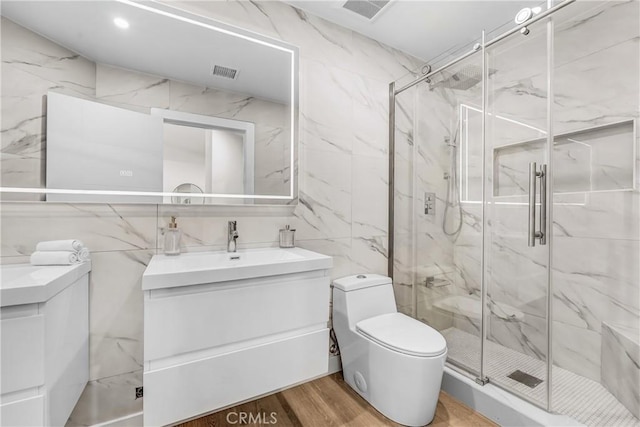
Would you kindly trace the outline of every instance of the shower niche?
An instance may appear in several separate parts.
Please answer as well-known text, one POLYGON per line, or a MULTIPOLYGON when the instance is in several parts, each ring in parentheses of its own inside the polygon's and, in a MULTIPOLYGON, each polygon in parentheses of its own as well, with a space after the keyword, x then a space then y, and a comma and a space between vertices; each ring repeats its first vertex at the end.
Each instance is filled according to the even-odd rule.
MULTIPOLYGON (((635 120, 629 120, 556 135, 554 139, 553 155, 554 173, 554 194, 630 190, 634 189, 635 129, 635 120)), ((528 161, 533 157, 544 157, 546 138, 542 138, 494 147, 493 152, 493 197, 528 196, 528 161)))

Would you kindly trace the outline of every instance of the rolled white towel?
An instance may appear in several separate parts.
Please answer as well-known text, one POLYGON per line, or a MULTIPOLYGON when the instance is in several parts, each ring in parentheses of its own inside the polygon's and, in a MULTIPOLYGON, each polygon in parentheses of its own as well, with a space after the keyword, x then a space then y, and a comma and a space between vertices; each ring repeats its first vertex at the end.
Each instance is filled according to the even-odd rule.
POLYGON ((78 257, 77 253, 73 251, 37 251, 31 254, 30 261, 32 265, 69 265, 76 264, 81 262, 78 257))
POLYGON ((83 247, 83 248, 76 252, 79 260, 81 262, 85 262, 90 260, 90 251, 85 247, 83 247))
POLYGON ((84 248, 84 244, 80 240, 72 239, 66 240, 59 240, 47 241, 39 242, 36 246, 36 251, 44 252, 45 251, 79 251, 84 248))

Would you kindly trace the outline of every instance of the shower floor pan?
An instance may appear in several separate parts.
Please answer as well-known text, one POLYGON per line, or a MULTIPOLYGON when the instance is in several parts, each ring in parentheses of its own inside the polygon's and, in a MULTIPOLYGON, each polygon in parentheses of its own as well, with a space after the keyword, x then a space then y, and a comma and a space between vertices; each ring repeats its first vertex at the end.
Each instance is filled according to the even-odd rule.
MULTIPOLYGON (((553 370, 553 410, 568 416, 588 426, 601 426, 640 427, 640 421, 632 414, 610 393, 599 383, 554 365, 553 370)), ((531 388, 522 383, 507 377, 517 369, 538 378, 546 378, 546 364, 539 360, 495 343, 487 341, 486 365, 488 376, 496 382, 509 387, 532 399, 542 402, 546 397, 546 385, 544 381, 536 387, 531 388)), ((466 366, 471 369, 479 364, 479 353, 473 349, 480 349, 480 339, 476 336, 453 327, 440 331, 446 339, 448 348, 448 358, 460 366, 466 366)))

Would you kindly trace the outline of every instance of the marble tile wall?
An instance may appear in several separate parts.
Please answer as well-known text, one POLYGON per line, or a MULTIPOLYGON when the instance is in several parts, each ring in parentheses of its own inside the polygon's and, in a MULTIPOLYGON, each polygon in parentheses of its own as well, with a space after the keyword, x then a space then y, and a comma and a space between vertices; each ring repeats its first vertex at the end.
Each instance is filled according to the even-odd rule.
MULTIPOLYGON (((93 269, 90 287, 91 379, 102 379, 141 369, 142 356, 142 307, 141 276, 150 258, 161 249, 161 228, 167 224, 170 215, 177 215, 179 224, 185 233, 183 247, 186 252, 225 248, 226 224, 231 218, 239 221, 239 248, 277 245, 278 229, 288 223, 296 230, 297 246, 334 256, 333 278, 363 272, 387 273, 387 147, 388 83, 420 67, 418 60, 344 28, 334 25, 279 2, 263 1, 253 2, 231 1, 227 2, 170 2, 175 6, 295 44, 300 47, 299 202, 290 216, 281 210, 235 208, 230 211, 208 206, 124 205, 29 203, 3 203, 0 207, 1 263, 25 262, 38 241, 48 239, 81 238, 92 251, 93 269)), ((71 90, 79 94, 105 96, 120 102, 95 84, 108 69, 83 62, 71 53, 44 43, 42 52, 2 50, 2 122, 3 173, 5 169, 5 155, 33 150, 34 162, 24 167, 37 169, 42 163, 42 101, 26 95, 51 88, 71 90), (33 58, 28 66, 20 60, 25 54, 33 58), (78 83, 73 85, 64 84, 67 79, 78 83), (81 65, 65 71, 77 62, 81 65)), ((141 96, 163 96, 150 90, 141 96)), ((188 100, 199 103, 197 96, 188 100)), ((10 26, 2 24, 3 32, 10 26)))
MULTIPOLYGON (((603 322, 612 322, 637 329, 640 321, 640 184, 638 180, 640 141, 637 136, 630 144, 608 144, 606 154, 616 159, 603 161, 598 173, 601 178, 606 169, 625 162, 625 175, 629 177, 629 168, 635 162, 635 189, 629 189, 629 182, 612 191, 554 194, 552 256, 554 364, 599 382, 603 367, 601 357, 603 322)), ((554 132, 563 133, 639 118, 640 32, 640 3, 632 1, 615 2, 577 2, 555 17, 554 132)), ((493 203, 486 210, 486 277, 490 302, 510 305, 525 314, 522 322, 491 315, 488 330, 490 340, 534 357, 546 358, 546 311, 548 247, 527 248, 527 205, 519 196, 492 199, 493 203)), ((537 36, 545 26, 532 27, 528 40, 519 35, 491 48, 489 66, 492 70, 489 94, 488 143, 496 145, 541 137, 540 129, 546 129, 546 37, 537 36)), ((424 300, 432 300, 451 293, 479 294, 482 235, 481 204, 464 203, 464 223, 462 231, 453 245, 453 261, 459 276, 454 290, 434 290, 424 300)), ((479 98, 478 87, 463 91, 443 88, 426 92, 424 96, 455 104, 466 102, 474 106, 474 91, 479 98)), ((481 159, 476 155, 464 172, 478 181, 481 159)), ((419 256, 425 258, 443 250, 443 244, 426 244, 419 256)), ((432 114, 428 119, 444 133, 449 124, 432 114)), ((489 168, 487 186, 492 189, 492 172, 489 168)), ((556 175, 566 187, 568 175, 556 175)), ((415 270, 422 260, 407 261, 415 270)), ((432 224, 424 223, 414 227, 428 229, 432 224)), ((486 163, 491 166, 494 160, 490 152, 486 163)), ((427 317, 431 301, 424 303, 427 317)), ((437 136, 429 143, 439 145, 437 136)), ((624 171, 615 169, 611 177, 624 171)), ((440 107, 454 115, 454 110, 440 107)))

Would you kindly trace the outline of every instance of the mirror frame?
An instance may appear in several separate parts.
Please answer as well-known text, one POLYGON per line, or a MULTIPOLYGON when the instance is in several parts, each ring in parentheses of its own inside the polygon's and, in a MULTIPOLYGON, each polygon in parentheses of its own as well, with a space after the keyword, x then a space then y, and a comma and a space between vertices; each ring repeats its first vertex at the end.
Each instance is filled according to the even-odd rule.
MULTIPOLYGON (((278 201, 275 205, 296 205, 298 201, 298 161, 299 97, 299 48, 286 42, 222 22, 212 18, 187 11, 178 7, 159 2, 155 0, 148 1, 140 0, 111 0, 147 11, 211 30, 234 36, 269 47, 283 51, 291 55, 291 72, 290 76, 291 84, 290 124, 289 195, 264 195, 212 194, 204 193, 197 196, 213 199, 209 206, 264 206, 269 200, 278 201), (238 199, 238 204, 223 203, 219 204, 215 203, 216 199, 238 199), (253 203, 259 199, 264 203, 253 203)), ((0 195, 5 193, 30 194, 60 194, 122 196, 142 196, 171 197, 177 194, 183 195, 187 193, 161 192, 127 191, 92 190, 56 189, 20 187, 0 187, 0 195)), ((69 203, 71 202, 3 200, 0 196, 0 203, 69 203)), ((148 204, 143 202, 133 201, 122 201, 121 204, 148 204)), ((107 202, 75 201, 71 203, 105 203, 107 202)), ((218 120, 227 120, 221 118, 209 117, 218 120)), ((165 205, 176 205, 169 203, 161 203, 165 205)))

